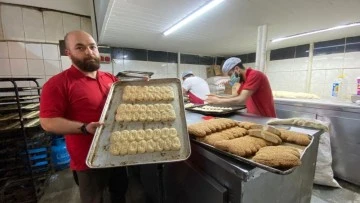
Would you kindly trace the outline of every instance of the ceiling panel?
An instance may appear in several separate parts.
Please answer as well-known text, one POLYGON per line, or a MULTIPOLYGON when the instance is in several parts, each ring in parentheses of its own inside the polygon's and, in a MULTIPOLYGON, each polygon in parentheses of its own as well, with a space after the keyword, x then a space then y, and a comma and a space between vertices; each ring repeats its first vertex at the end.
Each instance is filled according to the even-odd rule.
MULTIPOLYGON (((168 36, 163 36, 162 32, 207 2, 203 0, 180 0, 176 1, 154 0, 114 0, 110 2, 104 25, 100 34, 100 43, 112 46, 116 46, 137 48, 207 55, 222 55, 226 56, 254 52, 256 48, 257 27, 264 24, 268 24, 268 40, 276 38, 335 26, 360 21, 358 13, 360 6, 359 0, 256 0, 226 0, 217 7, 168 36)), ((355 27, 337 31, 333 31, 276 43, 269 43, 269 48, 278 48, 295 45, 350 36, 360 35, 360 27, 355 27)))

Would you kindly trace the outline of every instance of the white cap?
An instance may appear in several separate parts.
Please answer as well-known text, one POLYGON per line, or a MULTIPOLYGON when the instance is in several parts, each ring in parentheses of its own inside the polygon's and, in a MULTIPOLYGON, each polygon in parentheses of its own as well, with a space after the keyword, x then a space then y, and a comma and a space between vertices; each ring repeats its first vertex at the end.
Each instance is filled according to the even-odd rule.
POLYGON ((183 78, 188 75, 192 74, 193 76, 193 72, 191 71, 186 71, 182 73, 182 78, 183 78))
POLYGON ((227 73, 239 63, 241 62, 241 59, 236 57, 232 57, 230 58, 229 58, 225 61, 223 65, 222 70, 223 73, 227 73))

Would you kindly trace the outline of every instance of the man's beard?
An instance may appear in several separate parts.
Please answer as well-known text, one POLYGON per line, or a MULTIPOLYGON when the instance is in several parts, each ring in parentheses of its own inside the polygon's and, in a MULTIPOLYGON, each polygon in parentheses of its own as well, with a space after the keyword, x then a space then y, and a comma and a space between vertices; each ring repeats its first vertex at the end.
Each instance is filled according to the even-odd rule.
POLYGON ((235 76, 239 78, 239 83, 241 83, 245 82, 244 77, 242 74, 235 73, 235 76))
POLYGON ((73 57, 74 56, 70 56, 71 59, 74 64, 81 70, 85 72, 91 72, 96 71, 100 68, 100 64, 99 59, 98 57, 92 57, 81 59, 83 60, 73 57))

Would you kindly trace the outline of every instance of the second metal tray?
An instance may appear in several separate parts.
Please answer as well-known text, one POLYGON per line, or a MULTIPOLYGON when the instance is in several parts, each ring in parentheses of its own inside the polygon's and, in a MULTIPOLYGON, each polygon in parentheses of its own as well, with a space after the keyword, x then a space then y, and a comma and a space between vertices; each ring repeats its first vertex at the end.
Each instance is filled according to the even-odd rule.
POLYGON ((209 104, 206 104, 202 105, 197 105, 185 108, 186 110, 201 114, 205 115, 214 116, 220 116, 229 115, 237 112, 237 111, 245 109, 246 107, 245 105, 239 106, 229 106, 217 105, 209 104), (223 107, 230 107, 233 109, 231 110, 223 110, 222 112, 218 112, 204 111, 194 109, 194 108, 199 107, 204 107, 202 106, 206 106, 223 107))
MULTIPOLYGON (((191 141, 201 145, 213 151, 222 155, 232 158, 241 162, 249 164, 249 165, 264 169, 265 170, 276 174, 285 175, 292 173, 296 168, 296 167, 291 168, 282 170, 282 169, 275 168, 258 163, 252 160, 251 161, 251 157, 247 158, 242 157, 216 148, 213 146, 198 140, 192 136, 191 137, 191 141)), ((313 141, 312 136, 308 135, 311 139, 311 141, 309 145, 305 147, 303 146, 287 143, 283 144, 283 145, 295 147, 296 148, 302 150, 300 158, 301 159, 306 152, 307 154, 307 150, 313 143, 313 141)))

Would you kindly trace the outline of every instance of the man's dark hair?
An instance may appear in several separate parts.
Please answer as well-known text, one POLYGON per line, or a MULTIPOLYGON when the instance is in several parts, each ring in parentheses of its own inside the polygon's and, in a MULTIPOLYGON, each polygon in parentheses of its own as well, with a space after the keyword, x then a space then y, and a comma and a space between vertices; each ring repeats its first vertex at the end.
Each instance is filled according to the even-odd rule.
POLYGON ((183 77, 183 80, 191 76, 193 76, 195 75, 191 73, 189 74, 188 74, 183 77))
POLYGON ((239 63, 235 66, 237 66, 241 68, 241 69, 245 70, 245 68, 243 64, 242 63, 242 62, 239 63))

